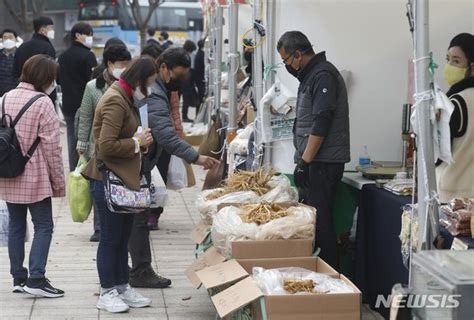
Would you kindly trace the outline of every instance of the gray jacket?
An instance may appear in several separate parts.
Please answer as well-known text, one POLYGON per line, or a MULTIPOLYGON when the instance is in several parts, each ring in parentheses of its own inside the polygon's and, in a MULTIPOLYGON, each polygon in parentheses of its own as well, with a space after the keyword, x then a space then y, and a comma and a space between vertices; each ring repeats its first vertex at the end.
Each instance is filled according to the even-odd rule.
POLYGON ((148 122, 155 142, 150 149, 148 154, 144 160, 144 170, 147 172, 151 171, 156 165, 163 150, 171 154, 183 159, 189 163, 195 163, 199 157, 199 154, 193 147, 183 140, 177 135, 171 120, 170 109, 170 104, 168 96, 168 91, 159 76, 152 87, 152 94, 139 102, 139 106, 148 105, 148 122))
POLYGON ((310 135, 325 137, 324 138, 323 144, 313 160, 318 162, 345 163, 350 161, 349 113, 347 92, 345 84, 343 79, 336 67, 326 60, 325 53, 321 52, 312 59, 299 74, 300 85, 298 90, 297 107, 296 111, 297 115, 294 127, 294 144, 296 149, 295 160, 301 159, 306 147, 310 135))

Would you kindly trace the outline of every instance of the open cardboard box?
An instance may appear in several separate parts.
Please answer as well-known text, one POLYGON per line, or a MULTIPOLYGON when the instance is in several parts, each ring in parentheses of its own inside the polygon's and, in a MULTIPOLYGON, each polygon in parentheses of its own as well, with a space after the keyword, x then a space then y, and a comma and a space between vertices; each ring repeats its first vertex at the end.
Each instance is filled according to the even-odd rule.
MULTIPOLYGON (((307 239, 270 240, 262 240, 258 241, 254 240, 245 240, 232 242, 232 256, 237 259, 248 259, 271 258, 300 257, 307 257, 312 255, 314 250, 313 243, 314 245, 314 238, 307 239)), ((290 202, 277 203, 283 207, 302 206, 308 207, 316 213, 316 209, 302 204, 290 202)), ((233 206, 240 207, 246 204, 239 204, 225 203, 218 206, 218 210, 228 206, 233 206)))
POLYGON ((360 319, 361 313, 361 292, 350 280, 339 274, 331 267, 321 259, 317 257, 304 257, 302 258, 258 259, 232 260, 199 271, 197 275, 206 288, 227 288, 212 296, 211 299, 214 304, 219 315, 222 318, 247 305, 252 304, 254 319, 263 319, 259 299, 264 296, 266 313, 269 320, 304 320, 327 319, 331 320, 360 319), (249 275, 256 266, 268 269, 288 267, 300 267, 325 274, 342 280, 354 288, 355 293, 339 294, 265 296, 249 275))

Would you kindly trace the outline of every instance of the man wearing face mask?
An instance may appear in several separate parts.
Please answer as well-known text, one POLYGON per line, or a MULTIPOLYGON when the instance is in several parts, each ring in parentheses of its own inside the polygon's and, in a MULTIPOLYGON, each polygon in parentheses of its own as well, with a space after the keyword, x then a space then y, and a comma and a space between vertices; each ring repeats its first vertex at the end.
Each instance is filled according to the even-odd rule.
MULTIPOLYGON (((190 57, 183 48, 168 48, 157 58, 158 76, 151 88, 151 94, 139 102, 139 106, 148 105, 148 121, 154 140, 144 161, 144 171, 149 174, 157 164, 164 150, 171 155, 175 155, 190 163, 209 169, 218 164, 217 160, 199 154, 194 148, 179 137, 173 126, 170 113, 170 95, 172 91, 177 91, 180 87, 180 80, 185 78, 189 72, 191 64, 190 57)), ((152 258, 149 243, 148 214, 136 214, 129 244, 132 266, 130 273, 130 283, 132 287, 155 288, 163 288, 171 285, 171 280, 156 274, 151 266, 152 258)))
POLYGON ((76 151, 77 139, 75 131, 75 115, 80 106, 81 102, 87 82, 90 81, 93 68, 97 66, 96 57, 91 51, 93 43, 93 32, 92 27, 87 23, 81 22, 74 25, 71 30, 71 36, 72 42, 71 47, 62 53, 58 60, 59 64, 59 83, 61 87, 63 95, 62 111, 66 120, 67 128, 68 151, 69 159, 69 167, 70 171, 74 170, 78 161, 78 155, 76 151))
MULTIPOLYGON (((51 42, 54 38, 54 24, 51 18, 47 17, 38 17, 33 20, 34 33, 31 40, 25 42, 16 50, 14 62, 14 74, 16 78, 20 77, 24 63, 31 57, 38 54, 44 54, 49 56, 54 59, 56 58, 56 51, 51 42)), ((54 103, 56 100, 56 94, 54 90, 50 97, 54 103)))
POLYGON ((321 257, 333 267, 338 268, 337 247, 337 237, 334 227, 332 212, 334 204, 337 184, 342 177, 344 170, 344 164, 350 161, 349 118, 347 93, 344 81, 336 67, 326 60, 325 52, 315 54, 311 44, 306 36, 298 31, 291 31, 282 35, 277 45, 277 49, 287 70, 300 81, 298 92, 294 130, 294 144, 296 149, 295 160, 297 164, 294 173, 295 182, 298 188, 301 200, 317 209, 318 221, 316 228, 316 245, 321 248, 321 257))
POLYGON ((15 88, 18 84, 18 80, 15 76, 13 67, 16 48, 17 36, 16 31, 9 29, 4 29, 1 34, 3 48, 0 52, 0 96, 2 96, 7 92, 15 88))
POLYGON ((436 171, 439 197, 441 202, 447 202, 455 197, 470 198, 474 197, 474 185, 473 181, 474 171, 474 56, 474 35, 467 33, 461 33, 454 37, 450 42, 447 53, 447 63, 444 70, 444 76, 445 80, 450 86, 447 94, 454 106, 454 109, 450 119, 451 147, 454 162, 450 164, 440 161, 437 164, 436 171))

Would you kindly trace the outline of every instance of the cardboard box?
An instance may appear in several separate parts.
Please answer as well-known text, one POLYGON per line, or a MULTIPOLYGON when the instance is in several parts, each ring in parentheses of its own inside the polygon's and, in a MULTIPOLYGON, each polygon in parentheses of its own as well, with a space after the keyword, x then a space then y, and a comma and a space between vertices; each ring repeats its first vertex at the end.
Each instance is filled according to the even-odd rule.
POLYGON ((312 237, 311 239, 275 240, 269 240, 255 241, 253 240, 237 241, 232 242, 232 256, 237 259, 248 259, 271 258, 302 257, 310 257, 313 253, 313 245, 314 241, 312 237))
POLYGON ((211 226, 206 224, 204 221, 200 221, 196 227, 191 233, 191 240, 198 245, 202 244, 210 234, 210 230, 211 226))
POLYGON ((266 312, 269 320, 314 320, 321 319, 328 320, 361 319, 361 291, 345 277, 339 274, 321 259, 317 257, 307 257, 305 258, 258 259, 231 260, 225 263, 201 270, 198 275, 204 286, 219 287, 237 281, 239 281, 211 297, 219 316, 222 318, 247 305, 252 303, 254 318, 256 320, 262 319, 259 298, 264 297, 266 312), (261 291, 249 275, 254 266, 262 267, 268 269, 286 267, 302 267, 317 272, 325 273, 330 276, 339 278, 355 289, 355 293, 339 294, 301 295, 269 296, 264 296, 261 291), (245 272, 245 277, 242 272, 242 268, 245 272))
POLYGON ((221 256, 213 246, 206 251, 197 259, 185 270, 185 274, 194 287, 199 288, 201 285, 201 280, 197 277, 196 272, 211 266, 216 265, 225 261, 226 259, 222 255, 221 256))
MULTIPOLYGON (((314 238, 310 238, 308 239, 269 240, 262 240, 258 241, 254 240, 250 240, 236 241, 232 242, 232 256, 237 259, 248 259, 271 258, 300 257, 307 257, 312 255, 314 251, 314 238)), ((231 206, 240 207, 246 204, 225 203, 218 205, 218 211, 225 207, 231 206)), ((302 204, 291 202, 278 203, 284 207, 302 206, 309 207, 302 204)), ((311 207, 310 208, 315 211, 315 209, 311 207)))

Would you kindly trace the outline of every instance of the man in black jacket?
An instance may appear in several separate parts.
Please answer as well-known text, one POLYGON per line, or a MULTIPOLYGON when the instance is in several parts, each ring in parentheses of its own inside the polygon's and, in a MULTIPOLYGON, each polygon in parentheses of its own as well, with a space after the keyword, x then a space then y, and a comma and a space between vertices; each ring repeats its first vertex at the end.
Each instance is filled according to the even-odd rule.
POLYGON ((71 31, 71 36, 72 42, 71 47, 64 51, 59 58, 59 81, 63 95, 62 111, 66 120, 67 130, 69 161, 70 172, 74 170, 78 161, 78 155, 76 151, 77 139, 75 132, 75 115, 80 106, 87 81, 90 81, 93 68, 97 66, 96 56, 90 51, 93 43, 93 32, 92 28, 89 24, 81 22, 74 25, 71 31))
MULTIPOLYGON (((188 162, 201 166, 205 169, 210 169, 219 163, 216 159, 200 155, 194 148, 177 135, 171 120, 169 96, 171 92, 179 89, 181 80, 186 78, 191 64, 189 56, 183 48, 169 48, 158 57, 157 62, 160 74, 151 88, 151 94, 139 102, 139 106, 147 105, 149 126, 155 142, 150 148, 144 162, 144 170, 149 179, 152 168, 157 166, 161 155, 165 151, 170 154, 178 156, 188 162)), ((156 274, 151 265, 152 259, 149 240, 149 230, 147 225, 148 217, 147 213, 135 214, 131 235, 129 241, 129 248, 132 264, 129 282, 132 287, 153 288, 164 288, 171 285, 171 280, 156 274)))
MULTIPOLYGON (((13 69, 16 78, 20 78, 23 66, 26 61, 33 56, 39 54, 44 54, 56 59, 56 52, 50 40, 54 39, 54 24, 51 18, 47 17, 38 17, 33 20, 34 33, 31 40, 24 42, 16 51, 13 69)), ((54 104, 56 100, 56 89, 49 95, 54 104)))
MULTIPOLYGON (((205 95, 205 54, 203 50, 204 46, 204 39, 202 39, 197 42, 198 50, 195 56, 194 60, 193 79, 195 83, 198 90, 199 103, 202 103, 203 99, 205 95)), ((199 109, 197 109, 196 114, 198 113, 199 109)))
POLYGON ((320 256, 333 267, 338 268, 337 243, 337 237, 333 220, 333 210, 337 185, 341 179, 344 171, 344 164, 350 161, 349 118, 347 91, 343 78, 335 66, 326 60, 325 52, 315 54, 311 44, 306 36, 298 30, 284 33, 278 42, 277 48, 288 72, 298 78, 299 82, 294 129, 294 144, 296 149, 295 160, 297 164, 294 174, 295 182, 299 190, 301 200, 317 209, 316 240, 316 245, 321 248, 320 256))

